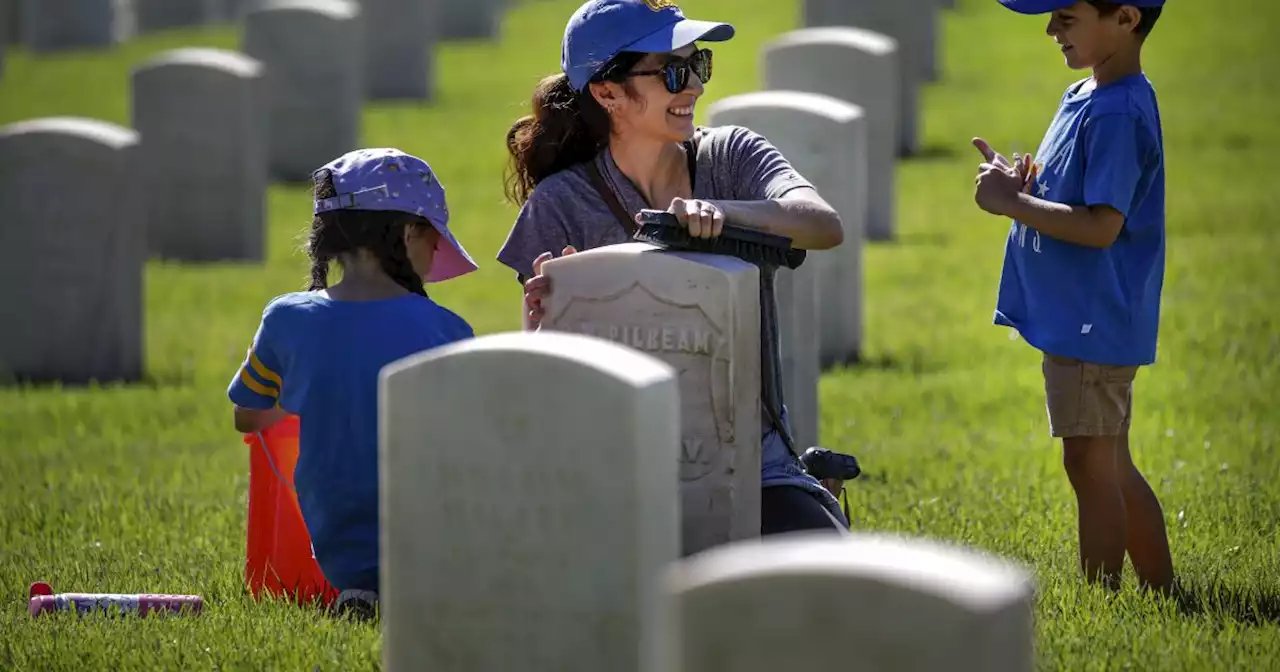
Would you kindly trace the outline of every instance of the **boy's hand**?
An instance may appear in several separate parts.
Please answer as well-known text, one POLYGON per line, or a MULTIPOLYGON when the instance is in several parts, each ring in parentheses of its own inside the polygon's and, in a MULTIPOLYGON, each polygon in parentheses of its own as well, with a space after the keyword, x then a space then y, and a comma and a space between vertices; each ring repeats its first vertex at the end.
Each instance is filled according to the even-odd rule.
POLYGON ((975 201, 983 210, 996 215, 1007 215, 1008 208, 1019 192, 1027 187, 1026 176, 1022 169, 1029 164, 1029 158, 1019 157, 1017 167, 1007 159, 992 149, 989 144, 980 138, 974 138, 973 143, 986 160, 979 166, 979 173, 975 181, 975 201))

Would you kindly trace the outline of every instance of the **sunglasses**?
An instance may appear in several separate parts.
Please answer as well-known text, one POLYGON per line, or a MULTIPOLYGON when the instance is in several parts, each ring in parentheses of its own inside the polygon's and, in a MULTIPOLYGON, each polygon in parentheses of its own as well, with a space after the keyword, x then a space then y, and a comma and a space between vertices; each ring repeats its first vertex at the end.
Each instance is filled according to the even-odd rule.
POLYGON ((656 70, 632 71, 622 74, 623 78, 656 75, 660 75, 663 79, 666 89, 673 94, 681 92, 687 88, 690 72, 695 73, 703 84, 709 83, 712 73, 712 51, 708 49, 699 49, 688 57, 667 63, 663 68, 656 70))

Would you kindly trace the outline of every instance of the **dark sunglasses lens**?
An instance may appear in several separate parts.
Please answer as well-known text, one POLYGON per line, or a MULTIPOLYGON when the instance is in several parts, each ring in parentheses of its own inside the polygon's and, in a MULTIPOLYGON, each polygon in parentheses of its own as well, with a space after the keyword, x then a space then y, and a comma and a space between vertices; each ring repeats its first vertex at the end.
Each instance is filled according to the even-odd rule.
POLYGON ((701 50, 690 58, 690 65, 699 78, 704 84, 709 82, 712 74, 712 53, 708 50, 701 50))
POLYGON ((664 82, 667 89, 670 93, 678 93, 684 90, 687 84, 689 72, 687 64, 682 63, 680 64, 669 64, 664 69, 664 82))

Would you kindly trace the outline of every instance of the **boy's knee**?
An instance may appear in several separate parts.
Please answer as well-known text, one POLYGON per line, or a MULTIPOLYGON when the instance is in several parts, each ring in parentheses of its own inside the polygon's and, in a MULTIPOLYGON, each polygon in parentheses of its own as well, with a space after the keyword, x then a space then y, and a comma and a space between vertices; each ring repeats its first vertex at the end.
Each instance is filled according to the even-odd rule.
POLYGON ((1069 479, 1076 487, 1103 482, 1118 483, 1120 475, 1117 458, 1117 444, 1116 437, 1091 436, 1064 438, 1063 464, 1069 479))

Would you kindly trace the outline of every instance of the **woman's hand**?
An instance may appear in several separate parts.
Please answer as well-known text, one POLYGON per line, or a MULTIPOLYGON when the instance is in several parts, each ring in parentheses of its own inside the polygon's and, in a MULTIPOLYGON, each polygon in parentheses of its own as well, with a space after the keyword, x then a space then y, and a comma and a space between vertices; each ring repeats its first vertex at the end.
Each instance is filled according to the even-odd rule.
MULTIPOLYGON (((542 274, 542 268, 544 263, 554 257, 550 251, 543 253, 536 258, 532 265, 534 276, 524 282, 525 331, 532 331, 538 330, 545 312, 541 302, 550 294, 550 279, 542 274)), ((571 245, 563 248, 561 256, 576 253, 576 249, 571 245)))
POLYGON ((725 219, 724 212, 715 204, 706 200, 674 198, 668 209, 686 228, 691 236, 697 238, 712 238, 717 237, 721 234, 725 219))

